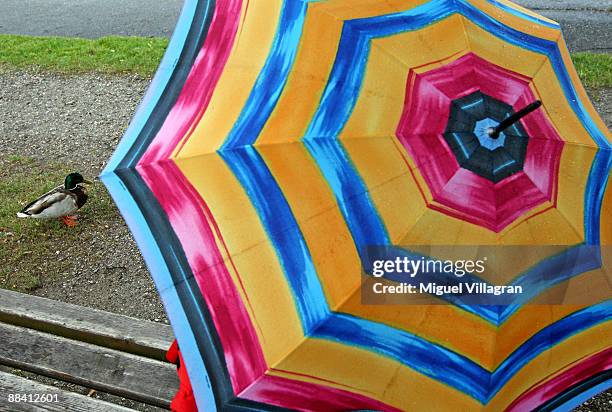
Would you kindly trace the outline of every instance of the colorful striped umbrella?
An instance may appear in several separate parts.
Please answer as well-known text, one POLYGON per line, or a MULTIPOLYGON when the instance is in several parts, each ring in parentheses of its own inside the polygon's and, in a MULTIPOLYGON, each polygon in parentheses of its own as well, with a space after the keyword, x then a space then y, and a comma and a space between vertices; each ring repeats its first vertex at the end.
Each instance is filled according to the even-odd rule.
POLYGON ((184 356, 200 410, 272 410, 278 408, 319 411, 352 410, 530 410, 540 405, 563 409, 611 385, 610 289, 605 265, 611 258, 604 247, 612 243, 612 190, 605 191, 612 164, 610 133, 592 106, 575 72, 558 24, 505 0, 215 0, 187 0, 168 50, 133 121, 102 176, 136 238, 161 295, 184 356), (561 245, 559 253, 510 254, 504 262, 508 282, 529 288, 527 298, 495 307, 459 303, 434 305, 368 305, 361 303, 362 263, 371 245, 561 245), (577 296, 589 296, 589 302, 549 305, 528 304, 545 295, 564 290, 566 302, 577 296))

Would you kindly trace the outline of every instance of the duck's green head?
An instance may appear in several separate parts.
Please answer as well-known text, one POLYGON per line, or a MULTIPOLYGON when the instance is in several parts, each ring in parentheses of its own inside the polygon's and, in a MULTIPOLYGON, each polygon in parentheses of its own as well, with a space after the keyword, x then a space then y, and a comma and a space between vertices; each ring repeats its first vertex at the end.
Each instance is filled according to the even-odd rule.
POLYGON ((74 172, 72 173, 71 173, 66 176, 64 186, 66 190, 71 190, 76 188, 79 184, 83 183, 87 184, 91 184, 91 182, 83 178, 83 177, 80 173, 74 172))

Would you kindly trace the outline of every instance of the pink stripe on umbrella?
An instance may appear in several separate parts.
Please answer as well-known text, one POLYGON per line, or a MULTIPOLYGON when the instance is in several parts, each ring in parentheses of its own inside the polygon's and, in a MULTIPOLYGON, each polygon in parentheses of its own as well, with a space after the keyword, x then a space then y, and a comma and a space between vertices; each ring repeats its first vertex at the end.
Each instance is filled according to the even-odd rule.
POLYGON ((356 410, 370 410, 388 412, 398 412, 398 409, 367 397, 343 390, 312 383, 300 382, 276 376, 266 375, 246 390, 240 394, 240 398, 262 402, 290 409, 301 411, 317 411, 336 412, 356 410))
POLYGON ((144 164, 150 163, 168 158, 180 142, 187 139, 206 110, 211 99, 214 90, 224 68, 232 48, 236 35, 241 14, 242 0, 217 0, 213 17, 203 46, 197 57, 176 103, 168 115, 163 125, 139 163, 144 164))
MULTIPOLYGON (((149 165, 138 166, 138 171, 157 199, 168 218, 181 244, 202 294, 209 308, 217 331, 220 337, 227 365, 235 392, 239 392, 249 385, 266 371, 267 367, 256 332, 244 304, 228 270, 227 265, 232 265, 230 257, 226 262, 215 240, 215 235, 223 245, 221 234, 209 208, 205 202, 172 161, 168 160, 149 165)), ((238 278, 237 270, 233 268, 238 278)))
POLYGON ((474 223, 487 228, 495 232, 499 232, 519 217, 534 207, 548 200, 544 194, 534 185, 524 172, 520 172, 496 184, 465 169, 460 169, 442 190, 434 195, 434 200, 441 205, 431 204, 430 208, 440 211, 465 221, 474 223))
POLYGON ((591 356, 576 363, 561 373, 550 379, 531 388, 515 400, 506 410, 509 412, 520 412, 533 410, 562 393, 573 386, 599 373, 607 370, 612 369, 612 348, 610 348, 591 356))

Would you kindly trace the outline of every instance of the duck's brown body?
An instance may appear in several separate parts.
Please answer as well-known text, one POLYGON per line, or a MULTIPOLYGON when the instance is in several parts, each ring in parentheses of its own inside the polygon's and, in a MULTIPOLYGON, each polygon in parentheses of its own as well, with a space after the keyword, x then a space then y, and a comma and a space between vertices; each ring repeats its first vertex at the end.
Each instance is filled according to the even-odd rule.
POLYGON ((54 218, 60 218, 68 225, 73 227, 76 223, 76 216, 72 216, 87 202, 88 197, 84 187, 80 184, 91 184, 78 173, 74 172, 67 175, 63 186, 59 186, 41 196, 37 199, 30 203, 17 213, 17 217, 24 218, 49 219, 54 218))
POLYGON ((26 206, 22 211, 17 214, 18 217, 27 218, 35 218, 44 219, 57 218, 72 215, 86 203, 88 197, 83 187, 78 186, 71 190, 67 190, 62 186, 60 186, 43 195, 26 206))

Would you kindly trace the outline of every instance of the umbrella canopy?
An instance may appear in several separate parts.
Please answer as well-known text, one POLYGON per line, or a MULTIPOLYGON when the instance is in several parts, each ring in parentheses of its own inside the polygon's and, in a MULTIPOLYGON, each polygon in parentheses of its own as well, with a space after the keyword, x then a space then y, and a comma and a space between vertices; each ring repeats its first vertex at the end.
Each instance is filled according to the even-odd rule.
POLYGON ((527 410, 542 405, 565 407, 609 386, 611 304, 604 246, 612 242, 612 190, 606 190, 612 161, 609 131, 598 116, 579 81, 557 24, 505 0, 327 0, 209 1, 187 0, 165 57, 124 138, 101 176, 132 230, 157 285, 182 350, 200 410, 229 408, 317 410, 527 410), (530 287, 526 297, 502 306, 480 306, 458 302, 435 305, 366 305, 361 302, 362 269, 369 246, 401 246, 408 250, 413 245, 561 245, 556 252, 506 253, 499 263, 508 283, 530 287), (561 288, 567 299, 588 295, 591 301, 561 305, 527 304, 561 288), (501 124, 538 100, 543 106, 494 134, 501 124))

